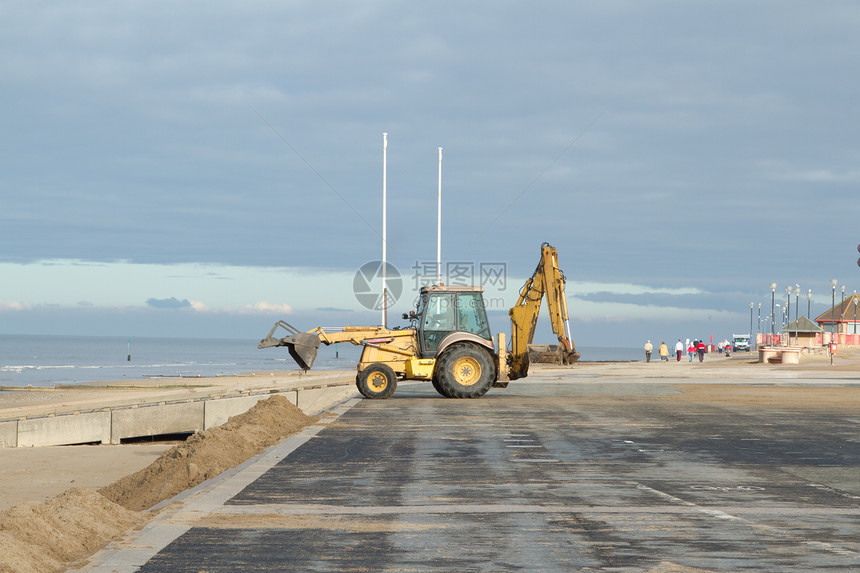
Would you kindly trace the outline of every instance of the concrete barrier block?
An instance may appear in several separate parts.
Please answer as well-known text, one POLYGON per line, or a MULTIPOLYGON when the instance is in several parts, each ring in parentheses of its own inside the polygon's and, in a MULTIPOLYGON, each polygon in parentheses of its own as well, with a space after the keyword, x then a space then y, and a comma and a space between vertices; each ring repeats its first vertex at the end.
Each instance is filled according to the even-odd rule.
POLYGON ((269 398, 275 395, 283 396, 289 400, 293 405, 296 405, 297 397, 295 391, 272 394, 263 394, 247 396, 223 398, 209 400, 205 402, 204 423, 205 429, 220 425, 226 422, 232 416, 245 413, 258 402, 269 398))
POLYGON ((767 364, 768 363, 779 356, 779 351, 775 349, 767 347, 769 348, 759 348, 759 363, 767 364))
POLYGON ((784 349, 781 354, 783 364, 800 364, 800 353, 799 349, 793 349, 784 349))
POLYGON ((306 414, 312 415, 324 410, 333 404, 354 396, 359 395, 355 385, 331 386, 322 388, 306 389, 298 389, 297 407, 306 414))
POLYGON ((110 438, 110 443, 117 444, 123 439, 136 437, 180 433, 191 433, 204 430, 204 401, 149 405, 133 408, 116 409, 112 410, 112 420, 110 438))
POLYGON ((110 412, 106 411, 98 411, 18 420, 18 447, 25 447, 80 444, 93 442, 108 443, 111 435, 110 427, 111 423, 110 412))
POLYGON ((17 447, 18 421, 16 420, 10 420, 6 421, 0 422, 0 447, 6 448, 9 447, 17 447))

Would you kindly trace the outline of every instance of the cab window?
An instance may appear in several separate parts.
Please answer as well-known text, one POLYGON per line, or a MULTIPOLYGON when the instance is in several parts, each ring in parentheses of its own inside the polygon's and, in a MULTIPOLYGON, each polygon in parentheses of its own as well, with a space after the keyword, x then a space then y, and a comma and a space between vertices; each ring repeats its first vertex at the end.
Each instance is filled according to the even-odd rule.
POLYGON ((490 332, 482 297, 479 293, 460 293, 457 298, 458 330, 473 333, 484 338, 490 339, 490 332))
POLYGON ((421 324, 423 337, 424 353, 431 355, 435 354, 440 341, 448 334, 456 329, 455 296, 451 293, 433 293, 427 297, 424 309, 424 316, 421 324))

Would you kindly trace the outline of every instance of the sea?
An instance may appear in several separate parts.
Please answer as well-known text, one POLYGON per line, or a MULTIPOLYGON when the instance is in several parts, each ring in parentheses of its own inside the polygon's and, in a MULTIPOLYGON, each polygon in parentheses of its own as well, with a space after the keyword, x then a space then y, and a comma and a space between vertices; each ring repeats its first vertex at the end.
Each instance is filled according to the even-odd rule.
MULTIPOLYGON (((183 338, 5 335, 0 335, 0 387, 52 387, 56 385, 83 384, 94 382, 137 380, 153 378, 184 378, 226 376, 265 371, 295 371, 300 370, 284 348, 257 349, 258 340, 237 339, 183 338)), ((362 348, 349 343, 320 347, 313 370, 351 370, 357 364, 362 348)), ((641 348, 576 347, 584 361, 637 361, 643 358, 641 348)))

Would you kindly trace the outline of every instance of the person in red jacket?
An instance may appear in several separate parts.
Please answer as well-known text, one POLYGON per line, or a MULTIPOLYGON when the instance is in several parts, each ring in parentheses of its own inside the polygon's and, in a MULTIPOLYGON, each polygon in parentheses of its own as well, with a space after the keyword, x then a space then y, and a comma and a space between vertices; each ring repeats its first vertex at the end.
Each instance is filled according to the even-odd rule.
POLYGON ((706 353, 706 346, 704 342, 700 340, 697 346, 697 352, 699 360, 699 362, 703 362, 705 351, 706 353))

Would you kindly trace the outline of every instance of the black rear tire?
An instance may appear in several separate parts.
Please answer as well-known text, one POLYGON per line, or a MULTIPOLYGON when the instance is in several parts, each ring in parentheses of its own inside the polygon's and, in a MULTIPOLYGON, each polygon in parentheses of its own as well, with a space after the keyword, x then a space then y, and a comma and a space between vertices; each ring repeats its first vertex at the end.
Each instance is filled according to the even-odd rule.
POLYGON ((495 369, 491 358, 487 351, 474 344, 466 343, 460 343, 453 345, 444 351, 443 355, 438 361, 436 376, 441 389, 440 393, 453 398, 476 398, 484 395, 492 385, 495 379, 495 369))
POLYGON ((371 399, 386 399, 390 397, 396 389, 397 383, 397 378, 395 373, 391 367, 383 363, 373 363, 357 374, 356 381, 356 385, 359 392, 365 397, 371 399))
POLYGON ((446 393, 439 383, 438 378, 435 374, 432 379, 432 384, 435 390, 442 396, 448 398, 452 397, 446 393))

